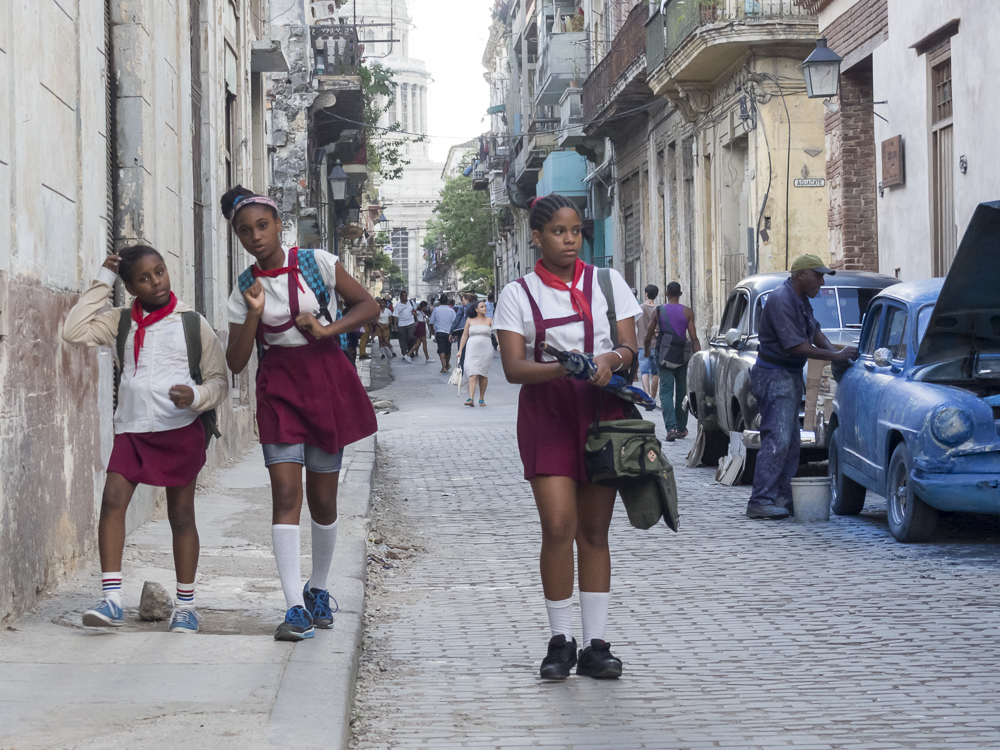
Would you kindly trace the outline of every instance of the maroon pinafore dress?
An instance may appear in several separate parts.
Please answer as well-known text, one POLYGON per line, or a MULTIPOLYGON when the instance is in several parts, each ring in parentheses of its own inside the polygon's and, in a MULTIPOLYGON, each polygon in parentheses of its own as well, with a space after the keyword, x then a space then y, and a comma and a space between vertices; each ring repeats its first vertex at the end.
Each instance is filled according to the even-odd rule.
MULTIPOLYGON (((311 445, 333 455, 346 446, 377 432, 377 423, 373 407, 355 369, 337 343, 338 336, 318 340, 308 333, 303 332, 309 343, 298 347, 270 346, 258 369, 256 392, 257 398, 257 419, 261 444, 289 443, 311 445)), ((297 273, 288 273, 290 320, 276 327, 258 323, 257 342, 265 344, 264 335, 284 332, 292 328, 300 312, 297 273)), ((297 253, 291 250, 288 266, 297 266, 297 253)))
MULTIPOLYGON (((601 391, 589 382, 568 378, 560 378, 543 383, 522 385, 519 397, 517 425, 518 445, 526 480, 545 475, 570 477, 580 484, 589 484, 584 462, 584 449, 588 430, 599 411, 601 420, 624 419, 624 402, 616 398, 603 396, 601 391)), ((548 329, 583 321, 585 333, 585 350, 592 354, 594 347, 594 323, 578 314, 561 318, 545 319, 525 280, 521 277, 518 282, 527 294, 535 327, 534 361, 542 362, 542 346, 548 329)), ((584 274, 584 294, 592 303, 593 269, 588 266, 584 274)))

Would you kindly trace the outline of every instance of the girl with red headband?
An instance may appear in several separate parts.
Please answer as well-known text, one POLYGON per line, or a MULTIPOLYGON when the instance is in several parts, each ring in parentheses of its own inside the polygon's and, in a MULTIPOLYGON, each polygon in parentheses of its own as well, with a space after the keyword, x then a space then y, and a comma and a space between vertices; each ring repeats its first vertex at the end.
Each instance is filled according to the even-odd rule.
POLYGON ((613 345, 606 301, 599 287, 596 268, 581 261, 582 221, 574 204, 563 196, 551 195, 532 201, 529 221, 533 242, 542 254, 533 272, 505 286, 496 307, 495 322, 505 374, 509 382, 521 384, 517 423, 518 444, 526 479, 530 482, 542 525, 541 576, 552 635, 540 671, 542 679, 565 680, 576 665, 578 674, 602 679, 621 676, 622 664, 604 639, 610 592, 610 557, 608 535, 616 494, 614 489, 590 484, 583 464, 587 430, 599 412, 603 420, 624 418, 623 402, 613 398, 600 399, 599 387, 608 384, 614 372, 627 372, 637 352, 634 320, 642 311, 622 276, 611 270, 619 346, 613 345), (568 379, 566 369, 541 351, 543 341, 563 351, 592 353, 598 371, 590 382, 568 379), (579 653, 573 634, 571 604, 574 581, 574 541, 578 559, 583 648, 579 653))
POLYGON ((90 288, 84 293, 66 320, 62 337, 68 342, 110 347, 121 354, 117 409, 114 415, 114 439, 101 506, 98 534, 103 598, 83 615, 84 626, 118 627, 124 624, 121 595, 123 550, 126 530, 126 511, 138 483, 166 488, 177 580, 177 597, 169 626, 171 632, 196 633, 201 619, 195 608, 194 587, 200 548, 194 508, 196 478, 206 462, 207 432, 199 415, 217 408, 228 396, 229 386, 223 349, 210 324, 200 315, 195 318, 200 326, 200 385, 194 381, 189 363, 187 333, 183 316, 193 311, 173 294, 164 258, 154 248, 139 244, 107 258, 90 288), (129 293, 136 297, 132 306, 101 313, 110 295, 117 271, 129 293))
POLYGON ((302 251, 302 265, 298 248, 281 248, 282 224, 274 201, 237 186, 222 196, 222 210, 240 241, 255 261, 228 300, 230 335, 225 359, 235 373, 243 372, 256 348, 261 353, 256 386, 259 435, 272 486, 272 541, 287 608, 285 619, 277 628, 275 640, 297 641, 314 637, 314 628, 332 628, 334 610, 327 583, 337 538, 337 493, 344 446, 374 434, 377 428, 374 410, 357 373, 338 344, 340 335, 356 329, 379 314, 377 303, 331 254, 321 250, 302 251), (303 497, 302 467, 306 469, 306 497, 311 517, 312 571, 304 587, 301 579, 299 522, 303 497), (334 320, 337 296, 351 309, 341 319, 334 320), (318 319, 323 311, 320 296, 328 305, 326 325, 318 319))

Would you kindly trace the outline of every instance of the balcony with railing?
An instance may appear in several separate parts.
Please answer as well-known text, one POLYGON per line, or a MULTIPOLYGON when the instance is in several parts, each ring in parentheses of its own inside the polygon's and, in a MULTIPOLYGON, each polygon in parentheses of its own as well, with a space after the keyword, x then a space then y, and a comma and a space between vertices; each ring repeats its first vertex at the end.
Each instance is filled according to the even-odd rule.
POLYGON ((533 118, 529 124, 528 131, 518 142, 515 151, 515 178, 519 184, 529 184, 534 185, 537 181, 537 175, 549 153, 556 147, 560 122, 559 118, 533 118))
POLYGON ((648 7, 644 4, 639 4, 632 9, 621 29, 614 39, 609 52, 594 69, 583 85, 583 112, 584 126, 588 135, 607 136, 614 134, 615 126, 605 125, 605 121, 616 113, 633 110, 652 100, 652 93, 646 83, 646 33, 644 25, 648 18, 648 7))
POLYGON ((803 59, 814 46, 818 29, 816 17, 792 0, 668 0, 662 11, 657 9, 646 25, 646 52, 647 74, 651 88, 656 94, 685 101, 691 106, 682 108, 689 117, 698 113, 706 102, 698 102, 699 90, 709 85, 748 54, 752 46, 778 44, 802 47, 803 59))
POLYGON ((317 144, 321 146, 338 143, 345 131, 356 131, 364 115, 364 105, 360 72, 361 52, 356 31, 353 26, 322 24, 310 28, 314 63, 313 78, 318 94, 312 108, 313 123, 317 144))
POLYGON ((589 54, 588 34, 584 31, 553 33, 539 37, 539 54, 535 103, 540 106, 557 106, 563 93, 573 81, 581 82, 587 77, 589 54))
POLYGON ((342 25, 313 25, 311 29, 311 38, 314 55, 314 76, 321 78, 328 77, 358 77, 361 58, 358 37, 354 26, 342 25))

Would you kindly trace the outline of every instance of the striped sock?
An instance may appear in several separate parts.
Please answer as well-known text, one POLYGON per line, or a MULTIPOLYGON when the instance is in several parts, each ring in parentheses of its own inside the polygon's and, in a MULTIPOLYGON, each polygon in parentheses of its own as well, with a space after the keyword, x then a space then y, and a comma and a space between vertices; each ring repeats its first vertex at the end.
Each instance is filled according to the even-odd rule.
POLYGON ((195 586, 193 582, 189 584, 185 584, 178 582, 176 589, 176 604, 177 608, 194 608, 195 602, 194 594, 195 586))
POLYGON ((118 606, 122 606, 121 600, 122 578, 121 572, 102 572, 102 585, 104 598, 111 600, 118 606))

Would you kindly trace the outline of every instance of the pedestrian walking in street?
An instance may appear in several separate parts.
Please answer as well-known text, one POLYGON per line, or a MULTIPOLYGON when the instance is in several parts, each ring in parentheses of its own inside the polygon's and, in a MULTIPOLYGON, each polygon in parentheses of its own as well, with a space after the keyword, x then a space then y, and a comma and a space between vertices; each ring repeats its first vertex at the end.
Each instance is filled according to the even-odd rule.
POLYGON ((414 312, 414 317, 416 322, 413 334, 414 341, 408 355, 411 359, 417 355, 421 346, 422 346, 425 357, 425 364, 431 364, 427 343, 427 323, 430 315, 428 301, 421 301, 414 312))
POLYGON ((645 335, 644 347, 648 352, 654 340, 656 344, 657 360, 661 407, 666 431, 666 441, 671 442, 688 437, 687 422, 688 415, 683 403, 686 393, 686 379, 688 363, 693 353, 700 350, 701 346, 695 325, 693 309, 679 303, 682 292, 680 284, 676 281, 668 283, 666 290, 667 303, 656 308, 654 318, 645 335))
MULTIPOLYGON (((659 385, 658 369, 655 357, 655 350, 644 346, 639 349, 639 372, 643 390, 652 396, 656 397, 659 385)), ((637 340, 641 345, 647 339, 646 335, 655 318, 657 309, 656 300, 659 294, 659 287, 649 283, 644 289, 645 299, 642 304, 643 316, 637 320, 636 327, 637 340)))
POLYGON ((381 359, 391 358, 395 356, 391 342, 391 320, 392 312, 384 298, 379 298, 378 303, 379 310, 375 326, 381 359))
POLYGON ((403 362, 412 363, 411 352, 415 338, 414 332, 416 325, 415 313, 417 306, 413 301, 408 299, 408 292, 404 289, 400 294, 400 302, 394 306, 392 313, 392 322, 397 332, 403 362))
POLYGON ((428 322, 433 333, 441 366, 440 372, 444 374, 450 372, 450 365, 452 346, 450 331, 456 317, 456 313, 448 299, 442 296, 441 302, 430 315, 428 322))
POLYGON ((150 246, 138 245, 107 258, 94 281, 68 315, 62 336, 66 342, 111 347, 119 363, 118 403, 114 416, 114 439, 101 506, 98 534, 103 594, 97 604, 83 614, 83 625, 95 627, 121 627, 124 623, 122 599, 122 562, 126 531, 126 511, 139 483, 166 488, 168 518, 172 530, 177 594, 168 630, 181 633, 197 633, 201 618, 196 609, 194 590, 200 547, 194 504, 197 476, 205 463, 209 424, 200 419, 223 403, 230 393, 223 346, 208 322, 173 295, 169 274, 162 255, 150 246), (101 313, 111 293, 117 272, 129 293, 136 298, 131 308, 119 308, 101 313))
POLYGON ((487 316, 487 305, 485 301, 481 301, 469 311, 460 343, 459 356, 462 360, 462 354, 467 352, 462 375, 468 378, 469 399, 465 402, 466 406, 474 407, 477 384, 479 389, 479 406, 484 408, 489 373, 494 357, 494 349, 492 343, 493 319, 487 316))
POLYGON ((494 317, 495 309, 495 296, 491 291, 487 296, 486 305, 487 317, 492 318, 494 317))
POLYGON ((332 628, 333 611, 327 580, 337 539, 337 494, 344 447, 373 434, 377 428, 374 410, 355 369, 350 364, 334 338, 357 327, 376 314, 376 302, 331 253, 320 251, 283 250, 280 242, 282 225, 275 202, 237 186, 222 196, 222 211, 255 263, 241 274, 227 305, 230 333, 226 358, 232 372, 242 372, 258 346, 257 399, 257 424, 272 489, 272 543, 288 612, 276 631, 275 640, 297 641, 314 637, 314 627, 332 628), (302 588, 299 520, 302 504, 302 468, 306 469, 306 496, 312 522, 312 572, 302 588), (338 296, 352 309, 342 318, 332 323, 327 307, 338 296), (317 316, 327 317, 328 324, 321 323, 317 316))
POLYGON ((791 481, 798 469, 800 449, 800 432, 799 413, 804 393, 803 370, 809 358, 837 363, 857 358, 857 348, 850 346, 838 350, 825 336, 814 316, 809 299, 816 297, 824 284, 824 277, 835 274, 816 255, 804 255, 793 261, 790 278, 770 294, 763 309, 758 327, 759 342, 756 362, 750 373, 751 390, 758 403, 761 421, 760 430, 761 445, 757 456, 752 490, 746 513, 750 519, 779 519, 788 517, 792 508, 791 481))
POLYGON ((609 383, 614 372, 628 372, 636 353, 635 320, 642 312, 624 279, 614 269, 610 273, 617 319, 618 348, 612 342, 607 300, 600 291, 597 269, 579 260, 583 229, 580 214, 570 199, 554 194, 532 201, 529 218, 532 240, 542 255, 533 272, 505 286, 498 303, 495 322, 505 374, 510 383, 521 384, 517 423, 518 445, 526 479, 530 482, 542 525, 540 568, 552 638, 540 670, 543 679, 564 680, 576 664, 577 674, 606 679, 621 676, 622 664, 604 639, 610 595, 610 556, 608 534, 616 496, 616 489, 590 484, 583 460, 587 430, 598 415, 605 421, 624 418, 624 401, 602 397, 600 387, 609 383), (561 350, 592 353, 597 370, 591 382, 566 378, 566 370, 541 351, 543 341, 561 350), (577 549, 583 645, 578 657, 570 607, 574 581, 574 541, 577 549))

